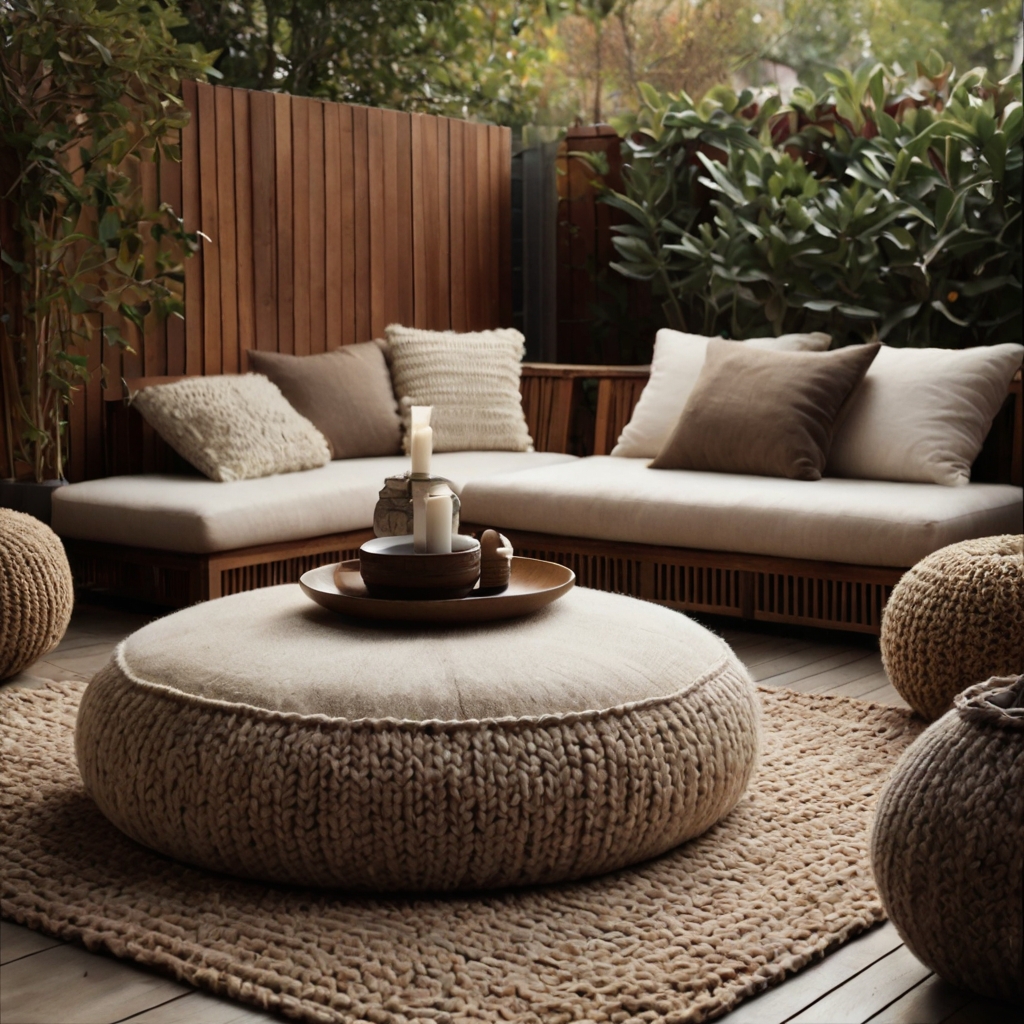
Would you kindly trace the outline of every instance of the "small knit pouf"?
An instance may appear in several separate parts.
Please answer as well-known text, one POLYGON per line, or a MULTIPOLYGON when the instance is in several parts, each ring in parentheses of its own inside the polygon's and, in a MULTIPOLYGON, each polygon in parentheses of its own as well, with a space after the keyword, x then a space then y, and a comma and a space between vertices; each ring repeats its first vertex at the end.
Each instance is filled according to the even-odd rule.
POLYGON ((723 641, 677 612, 625 597, 577 588, 548 608, 520 620, 450 629, 361 623, 318 608, 293 585, 253 591, 199 605, 158 620, 129 637, 91 683, 81 702, 75 738, 79 768, 87 790, 104 814, 130 837, 171 857, 218 871, 269 881, 380 891, 437 891, 551 882, 602 873, 655 856, 705 831, 737 804, 753 771, 759 743, 759 701, 745 669, 723 641))
POLYGON ((50 528, 35 517, 5 508, 0 508, 0 680, 12 676, 51 650, 61 641, 70 620, 74 593, 70 566, 60 539, 50 528))
POLYGON ((931 726, 904 754, 879 797, 872 839, 873 869, 883 903, 901 937, 915 956, 949 982, 984 995, 1024 1003, 1024 733, 1024 676, 979 683, 956 697, 956 707, 931 726))
POLYGON ((898 581, 884 609, 880 641, 883 664, 893 686, 914 710, 932 720, 949 710, 955 695, 981 679, 1024 673, 1024 536, 1006 535, 965 541, 938 550, 915 565, 898 581))

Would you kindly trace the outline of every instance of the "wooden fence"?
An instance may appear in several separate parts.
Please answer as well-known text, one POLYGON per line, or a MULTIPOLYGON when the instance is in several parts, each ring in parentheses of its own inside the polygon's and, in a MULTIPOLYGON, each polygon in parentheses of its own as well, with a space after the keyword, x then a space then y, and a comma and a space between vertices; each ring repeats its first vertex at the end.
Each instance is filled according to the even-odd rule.
POLYGON ((245 372, 247 348, 307 355, 379 336, 391 321, 433 329, 474 330, 510 324, 510 188, 511 138, 509 129, 457 120, 184 82, 182 95, 193 117, 182 135, 182 163, 141 166, 140 183, 146 203, 168 202, 183 215, 187 228, 206 235, 201 253, 185 263, 186 320, 148 323, 143 334, 119 324, 132 339, 135 352, 103 352, 109 373, 105 386, 99 377, 100 342, 88 354, 93 376, 71 405, 69 479, 79 480, 120 473, 160 470, 173 464, 172 453, 124 406, 123 378, 245 372))

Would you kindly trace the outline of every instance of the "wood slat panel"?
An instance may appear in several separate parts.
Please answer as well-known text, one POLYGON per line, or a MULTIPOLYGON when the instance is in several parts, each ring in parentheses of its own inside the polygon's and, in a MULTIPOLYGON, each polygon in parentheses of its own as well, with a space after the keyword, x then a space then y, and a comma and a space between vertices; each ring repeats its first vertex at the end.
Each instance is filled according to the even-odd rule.
MULTIPOLYGON (((117 405, 123 396, 122 379, 246 372, 248 348, 298 354, 314 353, 380 336, 388 323, 399 322, 437 329, 480 329, 508 323, 510 316, 510 132, 505 128, 185 81, 181 95, 192 117, 181 135, 182 162, 132 167, 148 205, 167 202, 183 219, 187 230, 203 233, 200 253, 184 263, 185 318, 146 324, 141 338, 131 340, 135 352, 103 351, 97 338, 88 357, 97 368, 103 354, 109 374, 106 388, 98 377, 82 390, 71 410, 68 471, 73 481, 117 472, 170 471, 180 463, 140 418, 117 405)), ((108 317, 130 337, 134 329, 108 317)))
POLYGON ((234 163, 234 190, 237 301, 239 371, 246 372, 248 368, 245 352, 256 346, 256 315, 254 279, 253 197, 252 193, 253 171, 250 125, 249 93, 235 88, 232 92, 234 163))

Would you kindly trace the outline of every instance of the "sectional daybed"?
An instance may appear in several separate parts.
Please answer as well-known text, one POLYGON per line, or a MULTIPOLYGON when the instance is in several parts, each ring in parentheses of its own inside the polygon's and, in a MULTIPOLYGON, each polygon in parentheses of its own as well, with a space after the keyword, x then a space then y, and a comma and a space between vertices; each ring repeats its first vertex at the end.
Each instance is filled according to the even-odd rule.
MULTIPOLYGON (((461 497, 463 528, 500 527, 519 553, 570 564, 582 585, 641 597, 684 609, 877 633, 886 597, 905 569, 937 548, 965 538, 1022 531, 1020 373, 1010 385, 974 471, 987 479, 956 486, 936 482, 827 476, 816 481, 736 473, 648 468, 655 439, 633 435, 658 390, 640 368, 543 368, 523 374, 525 417, 534 430, 551 419, 552 396, 559 397, 559 447, 568 439, 568 393, 585 377, 599 378, 595 455, 579 458, 562 451, 451 451, 435 455, 434 472, 449 478, 461 497), (622 433, 613 455, 602 453, 622 433), (539 392, 538 380, 555 387, 539 392)), ((372 532, 373 508, 385 477, 405 471, 408 459, 395 455, 338 459, 298 472, 221 483, 198 475, 147 474, 91 480, 61 488, 54 497, 53 526, 65 541, 77 581, 176 606, 295 579, 310 567, 352 556, 372 532)), ((881 432, 898 448, 898 424, 875 424, 881 432)), ((654 378, 664 384, 656 348, 654 378)))

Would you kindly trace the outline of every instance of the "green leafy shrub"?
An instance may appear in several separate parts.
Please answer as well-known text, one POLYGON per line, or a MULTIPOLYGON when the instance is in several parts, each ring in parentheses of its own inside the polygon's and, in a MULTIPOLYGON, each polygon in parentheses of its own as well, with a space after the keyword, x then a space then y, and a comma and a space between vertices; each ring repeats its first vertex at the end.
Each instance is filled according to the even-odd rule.
POLYGON ((0 6, 0 131, 2 135, 3 193, 13 223, 2 250, 6 283, 0 329, 0 354, 6 459, 12 475, 20 462, 38 479, 64 476, 66 411, 77 383, 88 379, 87 345, 99 332, 111 346, 130 346, 116 322, 101 326, 104 315, 141 328, 147 315, 181 314, 182 259, 198 246, 197 236, 185 232, 179 214, 168 206, 143 203, 140 162, 179 158, 175 132, 188 121, 180 95, 181 77, 202 77, 212 61, 195 46, 178 44, 170 30, 183 22, 172 0, 9 0, 0 6))
POLYGON ((698 102, 644 88, 645 103, 623 144, 625 192, 608 192, 604 200, 628 215, 615 229, 616 269, 625 276, 651 281, 671 325, 705 333, 741 337, 825 328, 841 342, 876 336, 893 345, 961 347, 1021 339, 1021 218, 1022 116, 1020 72, 996 84, 979 68, 953 79, 953 69, 934 54, 910 76, 878 65, 828 73, 829 91, 818 98, 799 88, 785 106, 777 94, 760 98, 719 86, 698 102))

